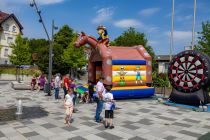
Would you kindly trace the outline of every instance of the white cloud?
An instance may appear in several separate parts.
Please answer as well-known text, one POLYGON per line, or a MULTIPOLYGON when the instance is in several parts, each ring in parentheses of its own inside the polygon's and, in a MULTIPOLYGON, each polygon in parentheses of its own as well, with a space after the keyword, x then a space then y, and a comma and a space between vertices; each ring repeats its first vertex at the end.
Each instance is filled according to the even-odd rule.
POLYGON ((117 27, 126 28, 130 27, 143 28, 144 26, 145 25, 141 22, 137 20, 133 19, 124 19, 122 20, 121 20, 114 22, 114 25, 117 27))
POLYGON ((146 32, 150 33, 154 33, 159 31, 159 27, 145 27, 146 31, 146 32))
POLYGON ((159 42, 155 40, 148 40, 148 44, 151 46, 157 46, 159 42))
POLYGON ((139 12, 140 15, 143 16, 150 16, 154 14, 159 11, 160 11, 160 8, 146 8, 148 9, 144 9, 139 12))
POLYGON ((192 32, 190 31, 174 31, 174 40, 190 40, 192 36, 192 32))
MULTIPOLYGON (((33 0, 0 0, 0 9, 3 11, 7 11, 5 12, 10 11, 8 12, 18 10, 22 7, 20 6, 26 5, 30 5, 28 4, 32 3, 33 0)), ((37 5, 44 5, 53 4, 60 3, 66 0, 36 0, 37 5)))
MULTIPOLYGON (((0 0, 0 10, 5 12, 14 13, 22 11, 22 7, 25 6, 29 6, 30 2, 31 4, 33 0, 0 0)), ((38 6, 41 5, 46 5, 60 3, 66 1, 64 0, 36 0, 36 2, 38 6)))
POLYGON ((106 21, 111 20, 114 13, 114 8, 112 7, 108 7, 106 8, 102 8, 100 9, 96 12, 97 16, 91 21, 94 23, 101 23, 106 21))
MULTIPOLYGON (((182 48, 185 46, 187 46, 191 45, 192 37, 192 31, 181 31, 175 30, 173 36, 174 41, 174 45, 182 48)), ((168 36, 169 39, 171 34, 169 33, 171 32, 166 32, 165 34, 168 36)), ((198 34, 194 35, 197 36, 197 35, 198 34)))
POLYGON ((44 5, 51 4, 60 3, 64 1, 65 0, 36 0, 38 4, 39 3, 44 5))

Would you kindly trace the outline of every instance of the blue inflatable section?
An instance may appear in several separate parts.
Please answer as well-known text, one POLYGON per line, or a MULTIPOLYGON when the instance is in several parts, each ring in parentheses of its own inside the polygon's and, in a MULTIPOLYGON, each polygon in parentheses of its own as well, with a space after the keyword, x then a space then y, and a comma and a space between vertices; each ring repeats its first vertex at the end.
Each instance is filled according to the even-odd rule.
MULTIPOLYGON (((153 95, 154 95, 155 89, 152 87, 148 87, 150 88, 144 88, 132 89, 114 90, 116 89, 111 90, 112 95, 113 93, 114 99, 126 99, 133 98, 131 99, 136 98, 142 98, 149 97, 153 95)), ((81 87, 77 87, 84 91, 88 91, 89 90, 85 87, 83 86, 79 86, 81 87)), ((94 96, 96 96, 96 92, 94 92, 94 96)))
POLYGON ((126 65, 124 64, 129 65, 146 65, 146 60, 112 60, 112 65, 126 65))

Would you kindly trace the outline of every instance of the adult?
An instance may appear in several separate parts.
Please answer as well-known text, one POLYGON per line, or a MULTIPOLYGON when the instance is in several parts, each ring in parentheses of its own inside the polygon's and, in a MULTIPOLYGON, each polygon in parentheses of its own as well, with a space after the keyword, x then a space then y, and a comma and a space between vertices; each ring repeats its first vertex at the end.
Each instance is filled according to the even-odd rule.
POLYGON ((38 81, 39 79, 39 84, 40 88, 39 86, 40 90, 42 90, 44 89, 44 86, 46 82, 46 78, 44 74, 43 72, 39 77, 38 81))
POLYGON ((101 121, 102 123, 102 120, 100 116, 101 112, 102 112, 104 100, 103 102, 103 96, 105 93, 105 89, 103 83, 104 78, 102 77, 100 77, 98 82, 97 82, 96 86, 97 100, 96 99, 97 104, 96 109, 96 113, 95 118, 96 122, 100 123, 101 121))
POLYGON ((70 83, 69 74, 66 74, 64 77, 63 83, 64 97, 65 99, 65 95, 66 95, 68 90, 70 86, 70 83))
POLYGON ((59 88, 61 87, 61 83, 60 74, 56 74, 55 81, 55 99, 60 99, 59 94, 59 88))
POLYGON ((89 98, 89 102, 92 103, 93 101, 94 86, 93 83, 90 81, 88 81, 88 86, 89 98))

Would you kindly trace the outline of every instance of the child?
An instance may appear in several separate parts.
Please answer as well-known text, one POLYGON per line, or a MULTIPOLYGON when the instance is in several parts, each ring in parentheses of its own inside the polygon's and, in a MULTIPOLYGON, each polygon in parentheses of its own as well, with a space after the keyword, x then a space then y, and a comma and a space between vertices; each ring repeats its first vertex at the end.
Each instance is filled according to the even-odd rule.
POLYGON ((89 102, 92 103, 93 101, 93 96, 94 90, 94 86, 91 81, 88 81, 88 86, 89 98, 89 102))
POLYGON ((31 90, 33 91, 35 89, 36 83, 36 78, 37 77, 33 76, 31 82, 31 90))
POLYGON ((105 107, 105 128, 108 128, 108 119, 109 121, 109 128, 112 129, 114 128, 113 123, 114 111, 114 107, 112 106, 115 106, 115 101, 113 99, 113 94, 111 93, 110 92, 111 89, 109 88, 106 89, 106 94, 104 95, 105 107))
POLYGON ((65 120, 65 124, 68 124, 70 127, 70 123, 73 111, 73 100, 74 96, 73 91, 70 87, 68 90, 68 94, 66 94, 64 101, 64 107, 66 115, 65 120))

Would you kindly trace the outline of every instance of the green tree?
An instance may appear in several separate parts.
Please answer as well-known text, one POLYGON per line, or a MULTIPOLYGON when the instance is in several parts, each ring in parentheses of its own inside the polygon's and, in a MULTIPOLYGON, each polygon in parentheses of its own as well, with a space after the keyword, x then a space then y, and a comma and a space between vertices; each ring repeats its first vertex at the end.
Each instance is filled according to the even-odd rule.
POLYGON ((203 52, 209 56, 210 56, 210 24, 208 20, 207 22, 203 22, 202 25, 202 31, 197 33, 199 34, 199 35, 198 40, 199 38, 198 42, 198 46, 197 44, 196 49, 202 52, 203 52))
POLYGON ((10 46, 12 49, 12 55, 9 56, 11 63, 17 65, 30 65, 32 60, 31 54, 29 50, 29 43, 28 39, 26 39, 22 38, 20 34, 16 37, 15 43, 10 45, 10 46))
POLYGON ((126 31, 121 34, 123 35, 121 35, 114 40, 115 41, 110 42, 110 45, 115 46, 128 46, 143 45, 148 52, 152 58, 152 62, 153 62, 152 64, 153 70, 157 70, 156 69, 154 65, 156 63, 155 58, 155 54, 152 48, 152 47, 147 45, 148 42, 146 38, 145 39, 145 34, 143 33, 138 32, 135 30, 136 29, 131 27, 126 31))
POLYGON ((62 48, 66 49, 70 43, 70 41, 71 43, 74 36, 74 32, 73 29, 68 26, 69 25, 64 25, 54 36, 54 41, 55 47, 58 43, 61 47, 62 45, 62 48))
POLYGON ((131 27, 126 31, 121 34, 123 35, 121 35, 114 40, 114 41, 110 43, 111 45, 126 46, 142 45, 145 46, 147 45, 147 39, 145 38, 145 34, 143 33, 138 32, 135 30, 136 29, 131 27))
POLYGON ((38 57, 36 61, 35 59, 33 63, 35 63, 39 68, 39 69, 45 73, 48 73, 49 59, 49 42, 47 40, 43 39, 33 39, 29 40, 30 51, 33 55, 35 53, 37 56, 38 57))
POLYGON ((74 45, 73 45, 77 38, 77 34, 74 34, 74 36, 71 43, 70 43, 66 49, 64 49, 64 52, 62 56, 62 60, 66 67, 67 65, 68 69, 73 69, 75 71, 78 69, 76 68, 81 68, 86 65, 87 62, 85 53, 84 52, 84 46, 79 48, 75 48, 74 45))
POLYGON ((67 66, 67 65, 63 63, 62 58, 63 53, 65 52, 64 49, 66 49, 72 41, 74 36, 74 33, 73 29, 68 26, 69 25, 64 25, 54 36, 54 40, 53 55, 54 53, 53 60, 53 73, 58 73, 58 72, 62 74, 64 74, 68 72, 66 71, 69 66, 67 66))
MULTIPOLYGON (((199 34, 198 40, 199 38, 198 45, 194 48, 197 49, 199 51, 200 51, 206 54, 210 57, 210 25, 209 21, 205 22, 202 22, 202 31, 197 33, 199 34)), ((210 92, 210 84, 208 87, 208 91, 210 92)))

